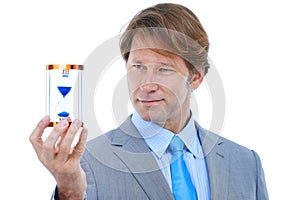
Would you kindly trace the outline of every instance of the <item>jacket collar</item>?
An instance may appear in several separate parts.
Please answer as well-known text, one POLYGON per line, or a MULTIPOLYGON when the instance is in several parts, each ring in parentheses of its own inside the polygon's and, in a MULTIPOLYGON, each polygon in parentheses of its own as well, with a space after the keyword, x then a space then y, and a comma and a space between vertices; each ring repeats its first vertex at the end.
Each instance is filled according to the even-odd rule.
POLYGON ((167 199, 165 200, 173 199, 172 193, 160 170, 158 165, 156 161, 144 140, 133 124, 130 117, 112 134, 110 139, 112 145, 120 147, 118 148, 113 148, 114 153, 126 166, 130 172, 141 186, 145 192, 149 199, 167 199))
MULTIPOLYGON (((124 122, 110 137, 111 144, 114 146, 118 146, 120 148, 113 148, 114 154, 119 157, 136 179, 143 188, 150 199, 157 199, 158 197, 164 199, 173 199, 172 194, 169 187, 162 174, 156 161, 143 138, 131 121, 130 116, 124 122), (158 184, 158 187, 154 186, 158 184)), ((228 192, 229 168, 229 157, 223 145, 224 141, 222 137, 202 128, 196 121, 195 124, 201 143, 206 160, 209 178, 210 186, 211 199, 217 200, 218 199, 226 200, 228 192)))

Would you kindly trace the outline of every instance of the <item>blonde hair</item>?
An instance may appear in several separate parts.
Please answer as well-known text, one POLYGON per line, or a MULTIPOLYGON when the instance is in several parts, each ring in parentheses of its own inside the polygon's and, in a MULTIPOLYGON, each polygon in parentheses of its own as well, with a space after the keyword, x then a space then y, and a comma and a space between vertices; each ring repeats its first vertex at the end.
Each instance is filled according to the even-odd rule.
MULTIPOLYGON (((137 34, 145 40, 145 41, 149 39, 164 45, 166 51, 180 56, 185 60, 190 71, 194 73, 198 71, 202 67, 204 67, 204 74, 206 74, 209 67, 208 58, 209 42, 207 34, 195 14, 190 10, 182 5, 170 3, 163 3, 145 9, 135 15, 120 38, 120 48, 123 59, 127 62, 131 50, 131 44, 134 38, 137 34)), ((155 49, 155 45, 151 45, 147 48, 155 49)))

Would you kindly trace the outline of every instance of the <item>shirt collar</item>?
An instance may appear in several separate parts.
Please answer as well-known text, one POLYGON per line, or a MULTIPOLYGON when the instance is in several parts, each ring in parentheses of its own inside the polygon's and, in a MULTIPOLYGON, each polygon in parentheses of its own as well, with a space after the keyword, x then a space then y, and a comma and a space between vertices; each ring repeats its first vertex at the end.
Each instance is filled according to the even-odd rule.
MULTIPOLYGON (((143 137, 150 149, 154 152, 156 156, 160 159, 168 147, 170 142, 175 134, 172 132, 150 121, 143 120, 137 112, 134 112, 131 119, 133 123, 143 137)), ((192 114, 191 117, 187 124, 184 128, 177 136, 181 138, 185 144, 187 148, 195 157, 202 156, 202 151, 195 126, 194 120, 192 114)))

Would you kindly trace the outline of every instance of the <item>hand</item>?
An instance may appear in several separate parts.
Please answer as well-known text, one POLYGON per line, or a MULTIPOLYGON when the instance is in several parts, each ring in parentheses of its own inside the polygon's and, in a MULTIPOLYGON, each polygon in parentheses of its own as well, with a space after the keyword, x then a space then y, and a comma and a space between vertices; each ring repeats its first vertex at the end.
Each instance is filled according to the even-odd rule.
POLYGON ((54 127, 48 138, 43 141, 42 136, 45 128, 49 126, 50 120, 49 116, 47 116, 41 120, 33 131, 29 138, 34 148, 41 163, 49 170, 54 177, 57 183, 57 186, 59 199, 83 199, 86 188, 86 179, 85 174, 80 165, 80 160, 85 148, 87 136, 87 129, 81 127, 83 123, 78 120, 74 120, 69 127, 69 121, 63 119, 54 127), (73 149, 71 146, 76 134, 80 129, 82 129, 77 143, 73 149))

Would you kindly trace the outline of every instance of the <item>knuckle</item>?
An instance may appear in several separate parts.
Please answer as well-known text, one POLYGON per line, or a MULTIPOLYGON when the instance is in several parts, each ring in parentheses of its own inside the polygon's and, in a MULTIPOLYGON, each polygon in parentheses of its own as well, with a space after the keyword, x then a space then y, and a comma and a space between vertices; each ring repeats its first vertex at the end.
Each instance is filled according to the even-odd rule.
POLYGON ((52 151, 54 149, 53 145, 48 142, 45 142, 43 146, 44 151, 47 152, 52 151))
POLYGON ((55 135, 57 134, 53 133, 51 134, 47 137, 46 141, 51 141, 55 140, 56 136, 55 135))
POLYGON ((69 133, 76 133, 78 129, 76 125, 71 125, 69 129, 69 133))
POLYGON ((74 152, 82 154, 84 152, 85 148, 83 147, 75 147, 73 150, 74 152))
POLYGON ((29 141, 32 143, 34 143, 36 139, 36 138, 32 133, 29 137, 29 141))
POLYGON ((65 154, 69 154, 70 152, 70 148, 72 147, 62 144, 59 149, 59 152, 65 154))

